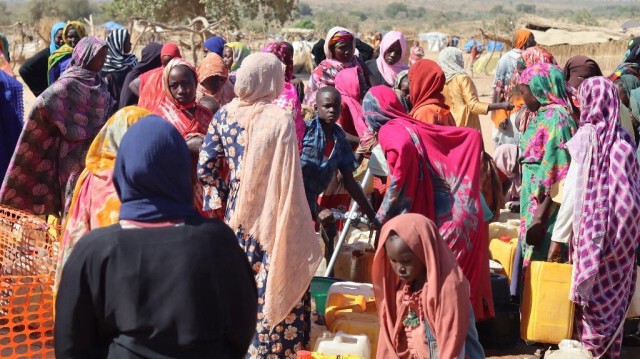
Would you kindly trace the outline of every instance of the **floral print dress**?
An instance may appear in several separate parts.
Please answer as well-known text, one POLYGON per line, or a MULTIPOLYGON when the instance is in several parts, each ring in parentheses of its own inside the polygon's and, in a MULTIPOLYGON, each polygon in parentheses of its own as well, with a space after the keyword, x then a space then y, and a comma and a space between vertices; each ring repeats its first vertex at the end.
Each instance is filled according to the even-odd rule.
MULTIPOLYGON (((226 203, 226 217, 227 222, 235 209, 240 183, 243 159, 247 136, 245 129, 236 122, 229 124, 227 120, 228 114, 225 108, 218 111, 211 122, 200 152, 198 167, 198 176, 204 187, 204 210, 220 209, 226 203), (229 170, 228 178, 222 174, 226 165, 229 170)), ((263 309, 269 270, 269 256, 261 246, 259 240, 249 235, 240 227, 236 233, 239 244, 245 251, 250 264, 253 269, 258 291, 258 321, 255 335, 246 357, 250 359, 259 358, 295 358, 297 351, 305 349, 309 342, 310 326, 310 296, 308 291, 284 321, 275 326, 270 331, 264 324, 263 309)))
POLYGON ((527 245, 525 240, 526 230, 530 227, 541 199, 551 195, 552 186, 559 184, 567 175, 570 162, 570 156, 566 144, 576 131, 576 125, 571 115, 569 102, 565 89, 562 70, 552 64, 535 64, 527 69, 522 75, 521 83, 528 85, 541 106, 520 138, 520 147, 522 170, 521 205, 520 213, 521 219, 520 243, 522 251, 523 267, 527 267, 530 261, 535 260, 546 261, 552 234, 559 208, 559 204, 553 203, 546 221, 546 235, 535 247, 527 245))

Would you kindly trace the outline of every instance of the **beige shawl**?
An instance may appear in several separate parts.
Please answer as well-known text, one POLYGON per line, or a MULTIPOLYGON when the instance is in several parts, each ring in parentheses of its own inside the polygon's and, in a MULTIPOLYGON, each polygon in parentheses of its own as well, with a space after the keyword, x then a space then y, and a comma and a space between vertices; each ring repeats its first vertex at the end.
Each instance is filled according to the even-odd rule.
POLYGON ((269 256, 269 267, 263 314, 267 320, 266 325, 272 327, 282 321, 302 298, 322 258, 321 248, 313 227, 312 219, 304 191, 295 127, 291 115, 270 103, 282 92, 284 84, 284 70, 282 64, 275 55, 268 53, 256 53, 247 57, 238 72, 234 91, 240 96, 227 105, 228 123, 238 122, 246 131, 247 138, 241 172, 238 176, 240 180, 240 187, 235 211, 229 220, 229 226, 236 231, 241 226, 257 239, 269 256))

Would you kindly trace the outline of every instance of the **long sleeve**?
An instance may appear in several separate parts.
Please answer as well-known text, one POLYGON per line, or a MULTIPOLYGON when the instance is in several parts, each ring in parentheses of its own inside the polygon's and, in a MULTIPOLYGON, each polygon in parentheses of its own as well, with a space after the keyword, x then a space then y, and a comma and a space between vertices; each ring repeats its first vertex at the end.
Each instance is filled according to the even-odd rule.
POLYGON ((203 210, 212 210, 221 208, 226 201, 229 193, 229 185, 224 177, 221 173, 224 167, 225 155, 219 123, 220 117, 226 111, 219 111, 210 123, 208 130, 200 150, 197 173, 198 178, 204 189, 204 197, 203 210))
POLYGON ((575 160, 570 164, 566 179, 565 177, 562 197, 562 201, 553 230, 551 241, 563 243, 568 243, 572 237, 573 227, 573 215, 575 210, 576 194, 577 180, 578 164, 574 162, 575 160))
POLYGON ((47 80, 46 80, 48 64, 48 57, 50 56, 50 52, 49 48, 45 48, 26 61, 19 69, 19 73, 25 83, 36 97, 40 95, 48 86, 47 80))
POLYGON ((478 115, 487 115, 489 108, 489 104, 487 103, 481 102, 478 98, 477 90, 472 80, 469 76, 456 76, 460 79, 459 82, 460 90, 464 101, 467 107, 471 113, 478 115))
POLYGON ((100 270, 102 266, 102 260, 96 257, 88 255, 87 241, 80 241, 70 256, 68 261, 64 267, 56 300, 56 312, 54 332, 55 350, 56 358, 63 359, 81 359, 102 358, 104 354, 100 351, 104 348, 101 338, 101 332, 105 328, 100 328, 98 316, 100 305, 96 305, 93 299, 99 297, 96 293, 92 293, 92 289, 96 289, 94 280, 102 277, 100 270))

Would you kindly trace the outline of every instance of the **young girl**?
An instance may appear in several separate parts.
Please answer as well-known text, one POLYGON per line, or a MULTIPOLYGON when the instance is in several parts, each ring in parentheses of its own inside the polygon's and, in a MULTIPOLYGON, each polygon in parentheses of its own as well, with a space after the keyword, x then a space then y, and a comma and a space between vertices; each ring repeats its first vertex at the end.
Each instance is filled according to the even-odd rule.
POLYGON ((469 299, 469 285, 453 254, 438 232, 436 225, 430 219, 418 214, 403 214, 389 221, 382 227, 381 240, 374 261, 372 275, 380 322, 380 334, 377 354, 378 358, 406 359, 463 358, 484 358, 484 353, 478 339, 474 318, 469 299))

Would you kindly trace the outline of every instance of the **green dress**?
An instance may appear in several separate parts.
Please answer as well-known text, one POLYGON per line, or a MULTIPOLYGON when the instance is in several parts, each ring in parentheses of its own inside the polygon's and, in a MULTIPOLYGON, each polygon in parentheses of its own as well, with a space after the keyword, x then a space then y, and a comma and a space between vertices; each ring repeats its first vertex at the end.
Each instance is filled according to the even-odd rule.
POLYGON ((522 76, 521 82, 529 86, 534 96, 542 105, 530 122, 520 138, 520 149, 522 169, 521 206, 521 230, 520 241, 523 257, 523 266, 527 267, 531 260, 546 260, 551 241, 551 237, 560 205, 554 202, 551 207, 547 222, 547 228, 545 236, 536 247, 526 244, 525 238, 526 230, 532 222, 541 198, 549 196, 552 186, 557 184, 565 178, 568 172, 570 161, 570 155, 565 144, 570 140, 577 128, 569 110, 570 103, 566 94, 562 70, 553 65, 545 64, 535 64, 527 69, 522 76))

